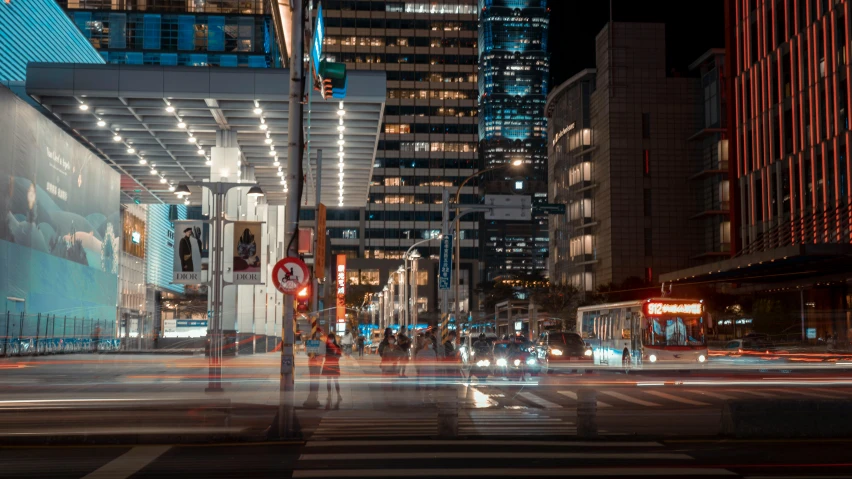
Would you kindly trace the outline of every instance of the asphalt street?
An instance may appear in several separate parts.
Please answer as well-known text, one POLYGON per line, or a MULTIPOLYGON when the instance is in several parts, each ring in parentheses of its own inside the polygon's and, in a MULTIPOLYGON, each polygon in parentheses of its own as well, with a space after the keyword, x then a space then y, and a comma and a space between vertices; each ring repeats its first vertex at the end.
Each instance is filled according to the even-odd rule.
POLYGON ((106 479, 201 478, 278 478, 477 477, 594 477, 763 478, 848 477, 852 464, 848 459, 849 442, 791 441, 756 442, 703 440, 699 441, 543 441, 505 438, 501 440, 442 441, 428 440, 380 440, 312 441, 296 444, 286 443, 190 445, 8 447, 0 448, 0 478, 106 479))

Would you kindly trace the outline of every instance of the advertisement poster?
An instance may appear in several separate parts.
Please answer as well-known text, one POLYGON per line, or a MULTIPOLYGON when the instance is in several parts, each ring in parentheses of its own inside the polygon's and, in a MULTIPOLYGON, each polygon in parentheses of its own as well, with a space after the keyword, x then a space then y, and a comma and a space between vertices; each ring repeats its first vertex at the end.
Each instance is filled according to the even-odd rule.
POLYGON ((262 223, 258 222, 234 222, 234 239, 233 243, 234 247, 233 269, 234 273, 233 280, 233 284, 262 284, 261 263, 260 255, 263 247, 262 242, 262 223))
POLYGON ((174 243, 173 284, 199 284, 206 281, 206 262, 203 256, 203 221, 199 220, 174 221, 174 243))
POLYGON ((63 130, 8 90, 0 88, 0 178, 0 257, 4 258, 0 279, 0 294, 25 299, 27 312, 45 312, 106 318, 115 316, 121 240, 120 197, 120 176, 63 130))

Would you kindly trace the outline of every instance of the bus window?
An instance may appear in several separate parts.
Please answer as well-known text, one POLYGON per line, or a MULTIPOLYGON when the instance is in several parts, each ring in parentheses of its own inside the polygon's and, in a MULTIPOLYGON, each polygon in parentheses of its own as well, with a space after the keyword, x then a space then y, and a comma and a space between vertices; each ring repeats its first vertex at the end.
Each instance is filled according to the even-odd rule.
POLYGON ((649 328, 645 332, 644 339, 645 345, 656 346, 702 346, 706 344, 704 332, 703 318, 695 317, 688 318, 676 317, 671 317, 667 318, 650 318, 649 328))

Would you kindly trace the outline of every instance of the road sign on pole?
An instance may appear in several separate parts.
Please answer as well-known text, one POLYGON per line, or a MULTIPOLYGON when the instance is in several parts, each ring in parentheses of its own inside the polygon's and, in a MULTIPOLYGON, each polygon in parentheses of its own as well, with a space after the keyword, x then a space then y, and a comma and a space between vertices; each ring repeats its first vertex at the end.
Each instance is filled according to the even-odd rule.
POLYGON ((566 204, 541 204, 533 207, 533 213, 544 213, 556 215, 556 214, 565 215, 566 213, 566 204))
POLYGON ((483 205, 493 207, 493 209, 485 213, 485 220, 501 220, 518 221, 531 220, 531 197, 527 195, 485 195, 485 201, 483 205))
POLYGON ((453 235, 446 234, 441 238, 439 269, 439 290, 449 290, 452 276, 452 267, 453 235))
POLYGON ((308 267, 300 258, 289 257, 278 261, 274 267, 272 276, 273 284, 282 294, 295 295, 299 289, 309 284, 310 280, 310 273, 308 267))

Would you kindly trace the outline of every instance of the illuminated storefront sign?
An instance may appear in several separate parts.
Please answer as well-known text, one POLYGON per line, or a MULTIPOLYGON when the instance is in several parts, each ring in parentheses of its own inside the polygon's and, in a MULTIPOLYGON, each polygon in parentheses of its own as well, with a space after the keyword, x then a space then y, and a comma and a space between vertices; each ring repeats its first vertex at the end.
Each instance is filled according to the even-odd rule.
POLYGON ((571 123, 571 124, 555 134, 554 138, 551 143, 555 146, 559 141, 562 137, 571 131, 575 128, 575 123, 571 123))
POLYGON ((645 314, 651 316, 656 316, 670 314, 677 314, 700 315, 703 311, 703 305, 700 303, 679 303, 657 302, 650 302, 645 304, 645 314))
POLYGON ((346 318, 345 313, 345 300, 346 278, 346 255, 337 255, 337 274, 336 278, 337 284, 337 297, 336 318, 338 322, 344 322, 346 318))

